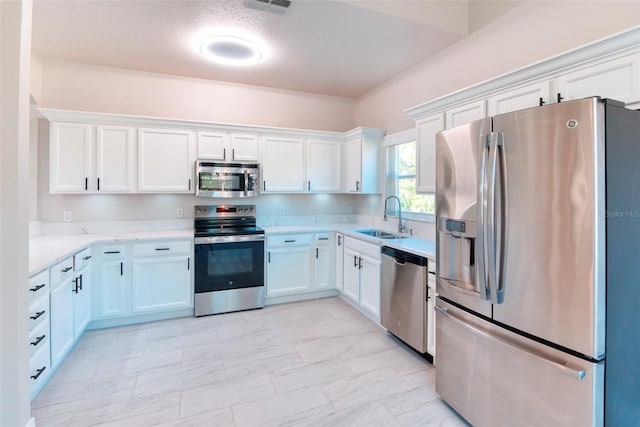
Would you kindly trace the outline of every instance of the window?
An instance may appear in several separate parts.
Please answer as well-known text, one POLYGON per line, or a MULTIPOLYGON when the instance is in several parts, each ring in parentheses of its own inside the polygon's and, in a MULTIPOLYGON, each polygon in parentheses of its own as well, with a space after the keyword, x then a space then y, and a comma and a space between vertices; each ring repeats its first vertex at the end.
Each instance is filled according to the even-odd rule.
MULTIPOLYGON (((407 218, 418 219, 427 219, 435 213, 435 196, 432 194, 416 194, 416 141, 391 146, 387 148, 387 177, 386 186, 387 196, 396 195, 401 200, 403 216, 406 214, 407 218)), ((388 206, 390 214, 397 209, 397 204, 392 205, 391 200, 388 206)))

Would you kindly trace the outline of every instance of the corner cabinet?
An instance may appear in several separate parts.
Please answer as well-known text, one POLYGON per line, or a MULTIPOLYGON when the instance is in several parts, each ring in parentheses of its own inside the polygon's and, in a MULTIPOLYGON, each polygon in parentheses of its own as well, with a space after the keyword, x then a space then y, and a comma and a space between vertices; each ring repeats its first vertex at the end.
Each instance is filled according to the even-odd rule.
POLYGON ((382 139, 385 133, 384 130, 372 128, 361 128, 363 127, 352 130, 346 134, 347 141, 345 145, 345 160, 343 164, 344 187, 344 191, 349 193, 372 194, 377 194, 381 193, 381 151, 382 139))
POLYGON ((194 193, 193 178, 193 167, 195 159, 195 136, 193 131, 176 129, 139 128, 138 133, 138 192, 184 193, 194 193))

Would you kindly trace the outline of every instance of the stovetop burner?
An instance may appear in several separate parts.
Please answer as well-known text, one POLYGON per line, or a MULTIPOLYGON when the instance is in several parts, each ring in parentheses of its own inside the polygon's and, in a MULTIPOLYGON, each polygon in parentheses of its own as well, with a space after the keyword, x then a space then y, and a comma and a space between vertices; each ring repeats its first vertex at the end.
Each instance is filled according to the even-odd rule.
POLYGON ((264 234, 264 230, 256 226, 255 205, 215 205, 213 206, 195 206, 195 212, 194 229, 195 237, 225 236, 240 235, 264 234))

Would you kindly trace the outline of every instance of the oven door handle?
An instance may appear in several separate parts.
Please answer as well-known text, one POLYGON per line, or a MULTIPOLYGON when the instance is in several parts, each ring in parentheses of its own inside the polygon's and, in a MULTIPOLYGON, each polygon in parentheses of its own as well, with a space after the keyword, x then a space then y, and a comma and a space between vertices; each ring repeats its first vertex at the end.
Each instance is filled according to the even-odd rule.
POLYGON ((265 240, 264 235, 260 234, 261 235, 242 235, 228 236, 206 237, 199 237, 195 238, 195 245, 206 244, 222 244, 227 243, 250 242, 259 242, 265 240))

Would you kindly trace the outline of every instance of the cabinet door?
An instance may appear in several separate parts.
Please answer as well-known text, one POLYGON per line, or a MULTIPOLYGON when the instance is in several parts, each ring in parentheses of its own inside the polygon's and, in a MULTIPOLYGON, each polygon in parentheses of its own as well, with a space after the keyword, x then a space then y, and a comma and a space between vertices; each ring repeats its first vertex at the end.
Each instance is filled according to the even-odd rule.
POLYGON ((454 108, 446 112, 446 117, 445 124, 447 129, 451 128, 473 121, 486 117, 486 100, 482 100, 454 108))
POLYGON ((193 193, 192 176, 192 168, 194 161, 194 135, 191 131, 179 130, 140 128, 138 136, 138 192, 193 193))
POLYGON ((436 134, 444 129, 444 114, 438 114, 416 121, 417 137, 417 145, 416 149, 417 153, 417 172, 416 192, 421 193, 435 193, 435 146, 436 134))
POLYGON ((267 254, 267 281, 266 286, 267 296, 274 296, 297 293, 307 291, 311 289, 311 247, 305 246, 293 247, 269 250, 267 254))
POLYGON ((74 337, 79 337, 86 328, 91 319, 91 268, 87 267, 77 274, 73 287, 74 311, 74 337))
POLYGON ((257 135, 245 134, 231 134, 231 152, 228 156, 228 160, 235 161, 258 161, 258 139, 257 135))
POLYGON ((190 266, 191 261, 189 256, 181 257, 165 257, 138 259, 134 259, 132 265, 132 312, 142 312, 159 311, 192 307, 192 292, 190 266))
POLYGON ((58 365, 71 347, 74 341, 74 297, 73 289, 75 282, 70 278, 51 291, 50 300, 51 307, 50 312, 51 343, 50 341, 51 361, 54 368, 58 365))
POLYGON ((307 142, 307 191, 314 192, 337 192, 341 190, 341 152, 342 146, 340 142, 330 141, 317 141, 311 140, 307 142))
POLYGON ((640 102, 640 54, 634 54, 599 64, 558 77, 558 88, 563 100, 571 100, 594 96, 613 99, 627 103, 640 102))
POLYGON ((360 275, 360 303, 362 307, 378 318, 380 314, 380 261, 367 257, 362 257, 360 275))
POLYGON ((94 176, 92 160, 93 137, 92 126, 86 124, 53 122, 51 126, 50 149, 50 193, 84 193, 93 189, 92 177, 94 176))
POLYGON ((330 279, 332 270, 331 265, 331 251, 329 245, 325 246, 316 246, 314 250, 314 279, 313 283, 315 289, 327 289, 332 287, 330 279))
POLYGON ((336 248, 335 252, 336 272, 336 288, 341 291, 343 290, 344 261, 344 236, 340 233, 336 233, 335 239, 336 248))
POLYGON ((362 141, 358 138, 347 142, 345 146, 345 160, 344 164, 345 190, 348 192, 362 192, 362 141))
POLYGON ((96 190, 100 192, 123 193, 134 191, 134 180, 135 128, 118 126, 97 126, 96 163, 97 167, 96 186, 96 190))
POLYGON ((344 265, 343 287, 344 295, 352 299, 353 301, 358 302, 360 298, 360 291, 359 282, 360 278, 359 261, 360 257, 357 253, 349 249, 345 248, 344 250, 343 267, 344 265))
POLYGON ((506 92, 501 93, 492 97, 487 100, 489 116, 530 108, 554 102, 551 97, 551 93, 550 82, 547 81, 525 86, 506 92))
POLYGON ((222 160, 226 160, 227 153, 227 149, 229 146, 229 135, 223 132, 198 132, 197 137, 197 159, 222 160))
POLYGON ((304 189, 303 185, 304 181, 304 147, 303 140, 299 139, 266 137, 263 142, 263 191, 268 192, 302 192, 304 189))
POLYGON ((104 261, 101 265, 100 288, 100 314, 105 317, 126 315, 129 311, 128 309, 125 260, 119 260, 115 261, 104 261))

